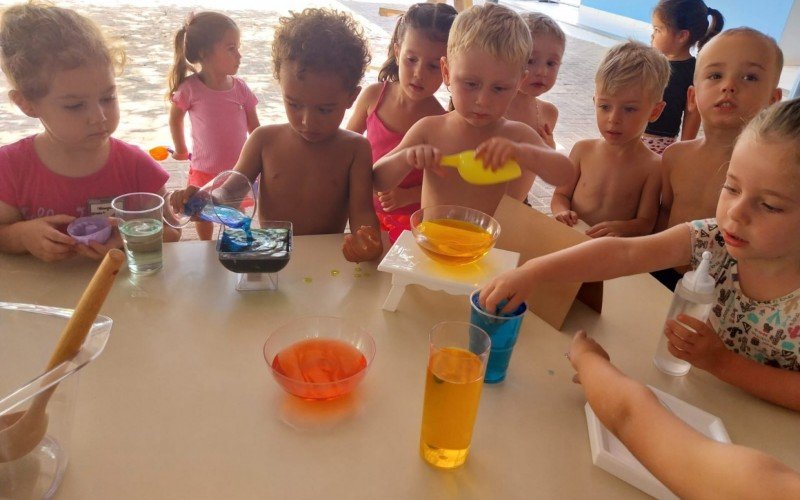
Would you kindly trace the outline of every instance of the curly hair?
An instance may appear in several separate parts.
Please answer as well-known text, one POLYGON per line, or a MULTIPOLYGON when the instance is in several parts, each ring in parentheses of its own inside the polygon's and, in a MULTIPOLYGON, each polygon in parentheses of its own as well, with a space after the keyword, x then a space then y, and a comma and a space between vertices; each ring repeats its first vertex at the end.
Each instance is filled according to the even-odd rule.
POLYGON ((72 10, 58 7, 46 3, 33 1, 25 4, 14 5, 4 11, 0 20, 0 65, 12 88, 20 92, 25 99, 33 101, 47 95, 56 72, 75 69, 86 64, 110 64, 120 73, 126 61, 124 51, 104 36, 96 23, 72 10))
POLYGON ((331 73, 339 77, 347 90, 354 90, 360 82, 371 59, 367 40, 360 25, 348 14, 334 10, 319 8, 308 8, 299 13, 293 12, 279 19, 279 26, 276 28, 272 45, 272 55, 275 79, 280 80, 280 72, 284 62, 289 61, 297 63, 300 71, 309 71, 331 73))

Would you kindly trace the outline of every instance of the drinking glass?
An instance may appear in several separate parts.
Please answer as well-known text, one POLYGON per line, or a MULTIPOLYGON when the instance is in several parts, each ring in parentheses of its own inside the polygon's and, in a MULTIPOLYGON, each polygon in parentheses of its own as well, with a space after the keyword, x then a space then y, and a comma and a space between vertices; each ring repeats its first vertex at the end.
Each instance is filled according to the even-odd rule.
POLYGON ((445 321, 434 326, 429 335, 429 356, 427 369, 420 443, 421 457, 433 466, 441 468, 456 468, 463 464, 468 456, 474 423, 476 418, 491 341, 487 333, 477 326, 465 322, 445 321))
POLYGON ((119 228, 123 241, 127 258, 128 267, 131 272, 137 274, 151 274, 162 268, 162 249, 163 229, 162 212, 164 201, 160 195, 152 193, 139 192, 118 196, 112 200, 112 208, 116 217, 120 219, 119 228))
MULTIPOLYGON (((527 307, 524 302, 510 313, 499 313, 491 314, 481 307, 478 301, 480 290, 475 290, 470 297, 471 311, 470 322, 485 330, 489 334, 491 341, 491 348, 484 380, 487 383, 497 383, 505 380, 510 360, 527 307)), ((498 305, 498 310, 505 306, 505 301, 498 305)))

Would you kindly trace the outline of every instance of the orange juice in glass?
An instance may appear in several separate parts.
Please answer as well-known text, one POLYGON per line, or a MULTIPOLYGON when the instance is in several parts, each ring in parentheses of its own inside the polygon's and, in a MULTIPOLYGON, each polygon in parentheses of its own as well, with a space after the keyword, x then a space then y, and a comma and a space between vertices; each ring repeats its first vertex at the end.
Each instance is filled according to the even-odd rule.
POLYGON ((464 464, 468 454, 483 383, 483 378, 490 349, 490 340, 488 334, 480 328, 465 322, 446 321, 435 325, 430 334, 429 355, 427 370, 420 444, 421 456, 431 465, 442 468, 454 468, 464 464))

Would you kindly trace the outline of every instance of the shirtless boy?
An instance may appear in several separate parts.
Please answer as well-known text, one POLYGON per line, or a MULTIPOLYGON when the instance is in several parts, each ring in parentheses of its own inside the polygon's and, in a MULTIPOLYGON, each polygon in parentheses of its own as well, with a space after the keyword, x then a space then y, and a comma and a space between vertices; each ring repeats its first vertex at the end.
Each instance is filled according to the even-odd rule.
POLYGON ((371 149, 368 141, 362 135, 339 128, 345 112, 353 103, 361 89, 358 85, 370 60, 367 41, 357 23, 348 15, 326 9, 307 9, 299 13, 293 12, 281 19, 273 39, 272 52, 275 77, 279 82, 289 123, 259 127, 249 136, 235 168, 253 181, 260 174, 258 209, 260 220, 276 220, 291 221, 295 235, 343 233, 349 218, 352 234, 345 236, 343 252, 346 259, 355 262, 373 260, 382 254, 382 245, 372 201, 371 149))
MULTIPOLYGON (((660 231, 684 222, 713 217, 735 141, 742 129, 760 110, 782 98, 778 83, 783 65, 783 53, 772 38, 750 28, 736 28, 721 32, 705 45, 698 55, 693 87, 689 89, 689 103, 694 102, 700 113, 704 136, 695 140, 678 142, 667 148, 662 159, 662 178, 661 205, 656 230, 660 231)), ((653 274, 672 290, 682 273, 670 269, 653 274)))
POLYGON ((525 124, 503 118, 526 75, 526 66, 531 50, 530 32, 518 14, 508 8, 493 4, 485 4, 460 12, 451 28, 446 56, 441 63, 444 83, 450 89, 454 110, 446 114, 423 118, 413 125, 399 145, 375 164, 374 176, 375 190, 382 191, 394 188, 413 168, 424 169, 421 207, 446 204, 467 206, 494 215, 501 197, 506 193, 520 200, 524 199, 537 174, 546 182, 556 185, 570 182, 573 172, 568 159, 547 146, 534 130, 525 124), (524 175, 515 181, 489 186, 467 184, 454 169, 439 166, 442 155, 456 153, 473 148, 486 166, 497 168, 512 157, 522 166, 524 175))
POLYGON ((612 47, 601 62, 595 78, 596 88, 594 99, 598 127, 603 138, 578 141, 571 150, 570 157, 577 171, 577 178, 573 183, 557 188, 551 202, 551 209, 556 219, 572 227, 580 218, 591 227, 585 233, 592 237, 645 235, 652 232, 658 214, 660 181, 660 158, 642 143, 641 136, 648 122, 657 119, 664 106, 662 95, 670 74, 669 61, 655 49, 634 40, 612 47))

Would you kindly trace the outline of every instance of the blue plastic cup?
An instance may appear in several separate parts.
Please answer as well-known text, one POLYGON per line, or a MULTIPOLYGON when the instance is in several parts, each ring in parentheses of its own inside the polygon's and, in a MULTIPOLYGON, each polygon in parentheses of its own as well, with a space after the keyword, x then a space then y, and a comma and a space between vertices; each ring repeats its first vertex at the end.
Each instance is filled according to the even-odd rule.
POLYGON ((499 312, 506 303, 505 301, 501 302, 494 314, 490 314, 480 306, 478 301, 480 290, 476 290, 470 295, 471 311, 470 322, 484 330, 489 334, 491 341, 491 348, 484 379, 484 383, 498 383, 505 379, 511 356, 527 306, 524 302, 515 310, 511 313, 500 314, 499 312))

